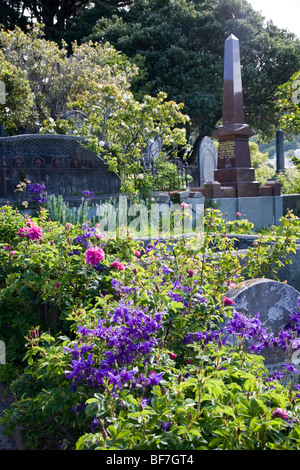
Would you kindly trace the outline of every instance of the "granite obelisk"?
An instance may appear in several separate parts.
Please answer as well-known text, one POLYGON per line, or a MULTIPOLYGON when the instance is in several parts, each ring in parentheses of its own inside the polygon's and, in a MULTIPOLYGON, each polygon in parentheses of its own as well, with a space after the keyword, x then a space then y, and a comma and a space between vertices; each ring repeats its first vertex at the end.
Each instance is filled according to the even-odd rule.
POLYGON ((239 40, 232 34, 226 39, 225 45, 223 83, 223 103, 222 124, 213 136, 219 140, 218 159, 218 163, 217 168, 214 173, 214 180, 222 186, 232 188, 234 197, 255 196, 259 194, 260 183, 255 181, 254 170, 251 166, 250 152, 249 147, 249 138, 255 134, 244 121, 244 113, 242 83, 240 57, 239 40))

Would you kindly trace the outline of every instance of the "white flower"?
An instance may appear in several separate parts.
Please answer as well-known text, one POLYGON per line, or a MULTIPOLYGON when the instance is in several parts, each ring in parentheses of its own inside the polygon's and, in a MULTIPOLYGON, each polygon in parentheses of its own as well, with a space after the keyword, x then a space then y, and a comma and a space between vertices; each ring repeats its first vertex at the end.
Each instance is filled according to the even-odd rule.
POLYGON ((138 177, 141 181, 144 177, 144 176, 141 172, 138 176, 138 177))

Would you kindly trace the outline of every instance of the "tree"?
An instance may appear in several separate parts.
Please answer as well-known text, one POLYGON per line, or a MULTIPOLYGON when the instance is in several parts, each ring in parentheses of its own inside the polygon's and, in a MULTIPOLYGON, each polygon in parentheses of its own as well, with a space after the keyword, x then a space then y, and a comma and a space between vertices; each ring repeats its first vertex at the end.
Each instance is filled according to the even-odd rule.
POLYGON ((182 105, 166 99, 166 94, 160 93, 155 97, 145 96, 141 102, 136 100, 131 91, 131 82, 138 72, 137 67, 111 45, 89 42, 79 45, 75 42, 72 46, 72 52, 69 56, 66 46, 60 48, 54 41, 46 40, 43 36, 43 29, 38 23, 26 34, 17 27, 12 31, 0 31, 0 45, 3 57, 9 64, 11 70, 20 70, 26 80, 28 96, 32 97, 30 112, 23 116, 22 124, 31 130, 46 133, 71 133, 85 138, 84 143, 103 158, 111 171, 117 173, 121 181, 121 190, 132 194, 141 189, 152 189, 153 174, 147 170, 144 159, 148 139, 160 139, 162 146, 157 162, 166 162, 179 145, 186 147, 185 132, 184 126, 189 118, 181 112, 182 105), (136 175, 144 173, 139 184, 136 175))
POLYGON ((31 91, 29 82, 27 78, 26 72, 7 61, 3 53, 0 50, 0 78, 2 86, 4 87, 3 94, 0 104, 0 122, 8 133, 13 133, 17 131, 20 126, 24 126, 31 118, 31 112, 33 101, 33 95, 31 91))
POLYGON ((60 48, 54 41, 46 40, 41 25, 37 24, 25 34, 18 26, 12 31, 0 31, 0 46, 6 59, 13 66, 22 70, 28 81, 33 99, 31 111, 31 119, 27 119, 26 127, 33 132, 43 125, 47 127, 52 122, 59 122, 61 127, 56 126, 56 132, 66 132, 63 128, 64 123, 61 119, 68 110, 68 102, 88 87, 91 74, 100 81, 117 77, 119 81, 129 84, 132 77, 136 74, 136 70, 122 54, 109 45, 94 44, 90 42, 79 46, 75 42, 72 47, 72 54, 69 55, 65 42, 60 48))
POLYGON ((265 153, 261 152, 256 142, 250 140, 249 144, 251 161, 251 165, 255 170, 255 180, 260 182, 263 184, 267 184, 265 183, 275 177, 275 169, 270 160, 267 152, 265 153))
POLYGON ((278 85, 283 84, 300 66, 300 41, 292 34, 275 26, 271 23, 264 25, 264 19, 259 13, 254 11, 248 2, 239 0, 135 0, 128 11, 122 10, 112 17, 99 19, 90 38, 95 41, 109 42, 129 57, 138 58, 140 65, 144 60, 144 75, 136 82, 134 90, 136 97, 140 99, 144 93, 155 94, 164 90, 173 101, 185 103, 184 112, 190 116, 191 120, 186 133, 194 144, 194 150, 205 135, 210 135, 222 117, 222 89, 224 41, 232 33, 236 35, 240 41, 245 110, 247 122, 258 133, 268 138, 273 136, 278 120, 278 113, 274 111, 275 95, 278 85))
POLYGON ((93 2, 90 0, 25 0, 21 1, 11 0, 0 0, 0 24, 11 29, 19 25, 24 31, 27 25, 31 25, 37 22, 45 24, 45 34, 47 39, 60 40, 65 39, 68 43, 68 39, 72 40, 76 38, 81 38, 89 33, 86 29, 87 25, 97 23, 93 19, 96 14, 97 18, 108 15, 110 8, 114 10, 128 6, 133 2, 130 0, 97 0, 93 2), (70 29, 73 34, 69 35, 70 29))
POLYGON ((280 121, 280 126, 290 138, 297 137, 300 133, 300 69, 285 83, 279 87, 277 95, 278 99, 277 106, 281 114, 280 121))
POLYGON ((27 19, 23 14, 17 7, 17 5, 14 6, 13 4, 18 4, 21 2, 11 2, 4 0, 0 0, 0 24, 6 28, 12 29, 16 26, 26 29, 27 19))

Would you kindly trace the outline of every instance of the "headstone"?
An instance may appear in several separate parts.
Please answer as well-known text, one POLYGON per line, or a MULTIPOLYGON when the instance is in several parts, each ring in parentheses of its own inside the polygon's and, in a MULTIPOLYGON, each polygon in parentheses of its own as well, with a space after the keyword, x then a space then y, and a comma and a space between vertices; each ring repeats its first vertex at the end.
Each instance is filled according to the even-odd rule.
POLYGON ((148 139, 145 154, 144 163, 146 167, 147 168, 153 165, 154 160, 158 157, 162 149, 162 145, 161 138, 159 137, 155 139, 148 139))
POLYGON ((202 139, 200 144, 197 157, 199 174, 199 184, 201 188, 206 182, 214 180, 214 171, 217 167, 218 157, 218 153, 216 148, 212 140, 207 136, 202 139))
POLYGON ((279 173, 285 169, 284 154, 284 137, 283 130, 279 129, 276 132, 276 173, 279 173))
MULTIPOLYGON (((265 278, 261 278, 242 282, 229 290, 225 295, 234 301, 234 307, 237 312, 243 313, 254 317, 257 313, 261 313, 259 317, 264 327, 268 327, 270 332, 277 336, 278 332, 288 324, 291 314, 298 311, 298 298, 300 295, 298 291, 287 284, 265 278)), ((260 354, 265 357, 265 365, 271 372, 280 368, 281 364, 287 362, 286 354, 279 348, 273 348, 269 349, 265 348, 260 354)))
POLYGON ((214 173, 214 180, 218 182, 223 186, 235 187, 236 197, 254 196, 258 194, 260 184, 255 181, 254 170, 251 166, 249 143, 249 139, 254 133, 244 121, 244 114, 241 71, 239 41, 234 35, 230 35, 225 42, 224 68, 223 79, 223 103, 222 126, 212 135, 219 140, 218 159, 218 166, 214 173))

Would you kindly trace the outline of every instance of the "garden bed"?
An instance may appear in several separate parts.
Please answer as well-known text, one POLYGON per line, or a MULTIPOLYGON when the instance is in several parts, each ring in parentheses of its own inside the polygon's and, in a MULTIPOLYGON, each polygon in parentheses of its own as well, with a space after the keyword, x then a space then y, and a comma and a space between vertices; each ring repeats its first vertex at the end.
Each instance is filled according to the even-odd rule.
MULTIPOLYGON (((22 429, 23 445, 31 449, 167 450, 250 449, 300 449, 300 440, 298 383, 293 389, 286 382, 287 373, 295 375, 297 371, 290 359, 284 369, 269 377, 260 348, 280 343, 286 349, 298 334, 300 317, 297 311, 291 312, 293 320, 290 325, 283 325, 283 333, 277 338, 262 325, 257 315, 247 318, 236 310, 225 294, 231 286, 246 279, 274 275, 295 250, 300 231, 298 219, 291 214, 282 219, 282 225, 263 237, 258 235, 245 252, 246 263, 240 262, 232 236, 228 236, 231 223, 224 221, 218 211, 210 209, 205 213, 204 244, 196 250, 184 239, 145 243, 130 237, 107 239, 92 225, 61 224, 48 219, 47 210, 40 210, 37 217, 27 218, 10 207, 1 207, 1 242, 0 299, 1 339, 6 344, 6 363, 1 366, 1 381, 9 387, 13 401, 4 413, 1 423, 6 433, 12 436, 16 429, 22 429), (228 343, 227 337, 235 334, 236 344, 228 343)), ((252 226, 245 221, 236 221, 236 227, 245 232, 252 226)))

